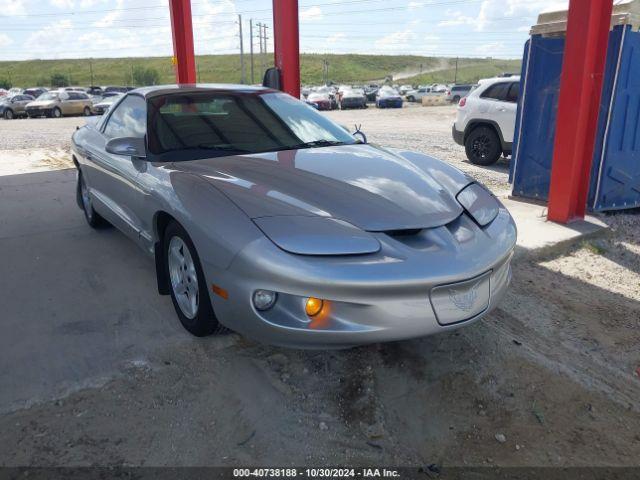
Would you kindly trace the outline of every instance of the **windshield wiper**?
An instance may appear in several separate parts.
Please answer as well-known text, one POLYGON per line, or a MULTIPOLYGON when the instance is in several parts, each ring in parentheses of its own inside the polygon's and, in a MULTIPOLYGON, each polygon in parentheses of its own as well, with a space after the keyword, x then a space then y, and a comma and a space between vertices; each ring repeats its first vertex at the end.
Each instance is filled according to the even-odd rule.
POLYGON ((242 154, 251 153, 251 151, 244 149, 237 148, 231 145, 219 145, 207 143, 203 143, 196 146, 192 146, 185 148, 181 148, 181 150, 190 149, 197 149, 218 151, 231 152, 241 153, 242 154))
POLYGON ((301 144, 292 145, 281 148, 289 150, 318 147, 334 146, 343 145, 347 145, 347 143, 340 141, 322 140, 318 140, 300 143, 301 144))

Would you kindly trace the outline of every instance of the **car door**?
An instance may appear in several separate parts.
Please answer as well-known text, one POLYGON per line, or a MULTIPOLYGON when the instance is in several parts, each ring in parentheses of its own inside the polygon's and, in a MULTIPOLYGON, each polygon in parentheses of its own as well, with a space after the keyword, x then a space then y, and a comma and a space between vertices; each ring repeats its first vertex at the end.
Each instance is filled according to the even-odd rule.
POLYGON ((13 107, 14 112, 18 115, 24 115, 25 109, 26 104, 33 100, 31 97, 24 95, 19 95, 13 98, 13 107))
POLYGON ((500 129, 502 140, 506 143, 511 143, 513 139, 513 133, 515 125, 515 116, 516 104, 507 100, 510 88, 514 82, 509 81, 495 83, 490 86, 480 95, 481 101, 479 107, 479 111, 486 116, 486 118, 495 122, 500 129))
POLYGON ((91 165, 88 177, 88 183, 98 212, 114 225, 138 242, 142 223, 139 216, 140 206, 144 201, 145 193, 139 188, 138 177, 146 168, 146 160, 133 157, 113 154, 106 152, 105 148, 108 141, 115 138, 127 137, 146 138, 146 102, 140 95, 130 94, 115 106, 87 146, 87 163, 91 165))

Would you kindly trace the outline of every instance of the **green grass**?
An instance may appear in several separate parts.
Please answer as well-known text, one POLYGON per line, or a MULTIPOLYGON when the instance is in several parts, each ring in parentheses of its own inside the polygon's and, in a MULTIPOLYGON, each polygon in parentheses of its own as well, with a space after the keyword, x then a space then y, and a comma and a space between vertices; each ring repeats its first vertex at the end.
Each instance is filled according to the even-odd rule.
MULTIPOLYGON (((455 60, 435 57, 345 54, 341 55, 301 54, 301 79, 303 84, 318 84, 322 83, 323 61, 327 60, 329 64, 329 79, 337 83, 355 83, 380 80, 400 72, 410 72, 418 74, 408 79, 396 80, 400 83, 412 83, 453 82, 455 60), (419 75, 420 70, 431 72, 419 75)), ((14 86, 48 86, 51 75, 55 73, 66 75, 74 85, 89 85, 91 81, 91 66, 95 85, 121 84, 131 85, 132 69, 137 66, 155 69, 160 73, 160 83, 173 83, 175 79, 170 57, 139 58, 92 59, 91 63, 88 59, 34 60, 25 61, 0 62, 0 78, 8 78, 14 86)), ((196 57, 200 82, 240 82, 240 55, 208 55, 196 57)), ((469 82, 506 71, 519 71, 520 60, 459 59, 458 82, 469 82)), ((260 83, 263 71, 262 60, 256 54, 254 82, 260 83)), ((273 55, 264 55, 265 65, 272 61, 273 55)), ((246 69, 249 76, 249 56, 245 55, 246 69)))

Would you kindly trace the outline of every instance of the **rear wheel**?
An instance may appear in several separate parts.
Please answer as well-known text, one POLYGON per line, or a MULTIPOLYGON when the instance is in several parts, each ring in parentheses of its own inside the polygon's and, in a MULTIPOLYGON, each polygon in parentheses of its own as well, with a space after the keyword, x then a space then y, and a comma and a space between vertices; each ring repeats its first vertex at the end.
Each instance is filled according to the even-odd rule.
POLYGON ((407 99, 407 101, 411 102, 415 102, 415 97, 413 96, 408 96, 407 99))
POLYGON ((10 109, 6 109, 4 113, 4 118, 8 120, 13 119, 14 117, 14 112, 10 109))
POLYGON ((491 127, 481 126, 474 129, 467 137, 465 141, 465 149, 467 157, 471 163, 478 165, 486 166, 494 164, 499 158, 502 151, 500 141, 495 131, 491 127))
POLYGON ((56 107, 52 110, 51 115, 52 117, 57 118, 61 118, 62 114, 61 110, 57 107, 56 107))
POLYGON ((91 114, 91 110, 87 105, 83 110, 83 115, 86 116, 90 116, 91 114))
POLYGON ((224 327, 217 321, 210 300, 207 286, 196 249, 187 232, 176 222, 172 221, 166 228, 163 241, 165 274, 170 284, 170 292, 173 304, 180 321, 186 330, 196 336, 200 337, 224 331, 224 327))
POLYGON ((453 103, 458 103, 460 101, 460 97, 461 96, 457 95, 453 97, 453 103))

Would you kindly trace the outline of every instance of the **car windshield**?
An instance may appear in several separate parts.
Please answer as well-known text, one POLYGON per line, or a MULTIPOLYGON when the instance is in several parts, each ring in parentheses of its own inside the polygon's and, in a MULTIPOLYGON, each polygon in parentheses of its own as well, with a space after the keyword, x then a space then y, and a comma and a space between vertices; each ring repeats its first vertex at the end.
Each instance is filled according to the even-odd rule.
POLYGON ((272 151, 360 143, 341 127, 303 103, 286 94, 273 93, 196 92, 175 94, 153 98, 149 101, 148 124, 148 147, 151 154, 162 155, 171 152, 184 152, 184 155, 173 156, 172 160, 188 159, 237 154, 247 154, 272 151))
POLYGON ((380 97, 386 97, 399 96, 399 95, 395 90, 391 89, 381 89, 379 92, 380 97))
POLYGON ((50 92, 46 92, 48 93, 44 93, 38 97, 38 100, 54 100, 58 99, 59 95, 58 93, 50 92))

